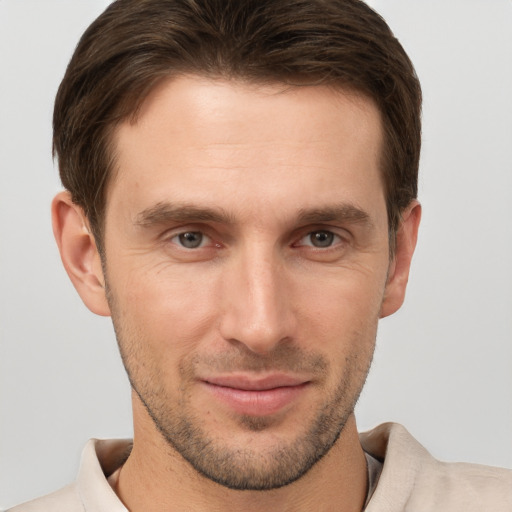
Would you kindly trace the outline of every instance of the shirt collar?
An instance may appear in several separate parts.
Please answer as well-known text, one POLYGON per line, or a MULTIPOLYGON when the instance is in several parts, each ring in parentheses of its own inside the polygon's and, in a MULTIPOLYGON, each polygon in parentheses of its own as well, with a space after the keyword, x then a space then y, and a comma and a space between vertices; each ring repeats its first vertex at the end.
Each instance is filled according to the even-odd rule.
POLYGON ((108 476, 123 464, 132 446, 131 440, 103 440, 91 439, 84 448, 82 455, 77 482, 77 488, 85 510, 97 512, 128 512, 127 508, 121 502, 107 481, 108 476))

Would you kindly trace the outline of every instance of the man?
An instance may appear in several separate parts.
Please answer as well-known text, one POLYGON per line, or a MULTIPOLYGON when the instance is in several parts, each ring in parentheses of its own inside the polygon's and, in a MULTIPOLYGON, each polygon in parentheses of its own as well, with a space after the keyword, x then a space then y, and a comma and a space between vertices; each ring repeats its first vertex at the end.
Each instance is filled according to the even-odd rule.
POLYGON ((54 120, 54 144, 65 189, 53 202, 54 230, 66 270, 87 307, 97 314, 112 316, 122 356, 133 388, 134 440, 90 443, 85 449, 77 484, 13 510, 371 510, 509 510, 512 504, 510 472, 473 466, 441 464, 430 457, 400 426, 385 425, 359 438, 353 411, 372 359, 378 318, 393 314, 402 304, 420 218, 416 197, 420 136, 420 88, 411 64, 383 20, 359 1, 121 1, 116 2, 84 33, 57 96, 54 120))

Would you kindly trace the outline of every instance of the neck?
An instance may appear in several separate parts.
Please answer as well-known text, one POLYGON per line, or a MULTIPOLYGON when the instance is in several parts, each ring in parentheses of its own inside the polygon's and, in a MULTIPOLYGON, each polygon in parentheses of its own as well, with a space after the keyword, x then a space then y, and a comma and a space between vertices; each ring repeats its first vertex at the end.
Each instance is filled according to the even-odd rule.
POLYGON ((239 491, 226 488, 202 476, 167 443, 156 429, 140 403, 134 403, 134 415, 135 421, 133 450, 120 472, 115 491, 121 500, 131 512, 164 512, 185 510, 197 512, 219 512, 239 509, 251 512, 274 510, 299 512, 314 510, 320 512, 336 509, 342 512, 361 512, 366 497, 367 475, 365 456, 360 444, 354 416, 349 418, 341 435, 329 452, 296 482, 280 488, 268 491, 239 491), (143 418, 150 421, 136 421, 143 418))

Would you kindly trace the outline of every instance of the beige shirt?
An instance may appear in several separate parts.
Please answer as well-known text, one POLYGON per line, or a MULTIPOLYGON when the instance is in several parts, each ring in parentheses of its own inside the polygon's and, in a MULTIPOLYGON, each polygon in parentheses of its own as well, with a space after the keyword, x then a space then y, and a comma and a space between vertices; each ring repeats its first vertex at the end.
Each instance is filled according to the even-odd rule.
MULTIPOLYGON (((370 512, 512 512, 512 470, 462 463, 446 463, 435 460, 401 425, 388 423, 360 435, 362 445, 365 451, 385 462, 375 491, 365 510, 370 512)), ((83 453, 77 481, 57 492, 13 508, 8 512, 126 512, 127 510, 117 497, 107 479, 122 463, 130 446, 130 440, 92 440, 87 443, 83 453)))

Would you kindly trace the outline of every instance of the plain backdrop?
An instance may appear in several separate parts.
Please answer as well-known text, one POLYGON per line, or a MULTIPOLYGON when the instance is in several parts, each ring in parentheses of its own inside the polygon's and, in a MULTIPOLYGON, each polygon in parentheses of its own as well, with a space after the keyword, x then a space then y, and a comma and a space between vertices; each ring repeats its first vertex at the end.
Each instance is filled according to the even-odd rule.
MULTIPOLYGON (((512 467, 512 6, 511 0, 374 0, 371 4, 385 17, 413 60, 424 89, 424 148, 421 165, 420 196, 425 211, 406 304, 398 314, 381 322, 373 368, 357 409, 360 430, 385 421, 401 421, 436 457, 447 460, 468 461, 512 467)), ((130 389, 122 368, 109 319, 95 317, 83 306, 63 271, 51 233, 49 207, 53 194, 60 189, 57 172, 51 160, 51 118, 54 95, 80 34, 108 3, 104 0, 0 0, 0 509, 60 487, 74 479, 82 446, 89 437, 125 437, 131 435, 130 389)))

